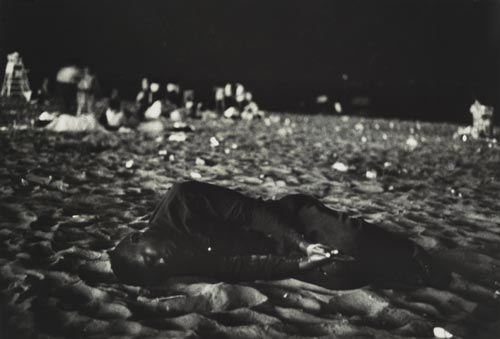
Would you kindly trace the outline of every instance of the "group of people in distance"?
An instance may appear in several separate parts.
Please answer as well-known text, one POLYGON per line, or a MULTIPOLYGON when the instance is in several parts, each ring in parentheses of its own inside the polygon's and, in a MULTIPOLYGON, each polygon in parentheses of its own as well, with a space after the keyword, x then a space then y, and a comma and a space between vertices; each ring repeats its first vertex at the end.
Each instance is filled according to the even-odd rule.
POLYGON ((262 113, 253 99, 253 94, 245 89, 243 85, 239 83, 233 85, 229 83, 222 87, 215 88, 215 108, 218 113, 222 113, 227 118, 241 118, 250 120, 254 118, 262 118, 262 113))
MULTIPOLYGON (((82 69, 74 65, 69 65, 60 69, 56 77, 58 97, 58 105, 62 114, 45 114, 39 117, 37 126, 47 126, 49 130, 55 124, 54 120, 63 116, 65 121, 76 127, 68 127, 68 130, 79 131, 88 127, 78 126, 80 121, 87 123, 92 116, 98 125, 108 130, 118 130, 122 127, 134 128, 143 123, 158 122, 165 118, 175 121, 179 121, 189 118, 212 118, 223 117, 231 119, 243 119, 250 120, 263 117, 263 113, 253 99, 253 95, 241 83, 233 84, 229 83, 222 87, 215 87, 212 98, 207 103, 195 100, 194 89, 181 89, 180 85, 174 82, 169 82, 162 84, 158 81, 145 78, 141 79, 141 86, 133 105, 127 105, 125 110, 118 89, 114 88, 106 99, 97 101, 96 97, 101 91, 97 77, 88 66, 82 69), (76 102, 76 114, 73 114, 76 102)), ((37 93, 38 103, 46 105, 50 98, 48 79, 44 79, 42 85, 37 93)), ((58 125, 64 130, 63 125, 58 125)))
POLYGON ((194 91, 186 88, 183 92, 177 83, 167 82, 163 90, 160 83, 155 81, 150 82, 148 78, 143 78, 141 82, 141 89, 137 95, 136 100, 138 117, 140 121, 156 119, 163 113, 168 115, 171 120, 181 120, 186 117, 195 118, 202 118, 208 111, 217 116, 223 116, 226 118, 236 119, 240 118, 250 120, 256 118, 260 118, 264 115, 254 100, 251 92, 247 91, 243 85, 239 83, 234 84, 228 83, 223 87, 214 87, 213 102, 206 104, 195 100, 194 91))
MULTIPOLYGON (((97 77, 88 66, 81 68, 75 65, 68 65, 60 69, 56 76, 57 89, 61 111, 66 112, 72 112, 75 101, 76 99, 76 114, 79 115, 83 113, 94 113, 95 109, 95 100, 96 96, 100 91, 100 86, 97 77)), ((42 96, 44 100, 48 100, 49 95, 48 90, 48 79, 44 79, 44 80, 38 94, 42 96)))

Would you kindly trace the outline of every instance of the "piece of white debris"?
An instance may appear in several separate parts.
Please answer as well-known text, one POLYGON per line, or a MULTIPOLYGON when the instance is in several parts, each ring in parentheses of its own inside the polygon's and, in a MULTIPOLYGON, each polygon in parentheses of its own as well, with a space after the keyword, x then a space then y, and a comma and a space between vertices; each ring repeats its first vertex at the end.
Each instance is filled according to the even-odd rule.
POLYGON ((441 327, 436 327, 433 329, 433 333, 436 338, 445 339, 449 339, 453 337, 453 334, 452 334, 441 327))
POLYGON ((178 132, 170 135, 168 139, 170 141, 181 142, 186 141, 187 137, 186 133, 182 132, 178 132))
POLYGON ((347 172, 348 168, 348 166, 341 162, 336 162, 332 165, 332 169, 342 172, 347 172))
POLYGON ((190 174, 191 178, 196 179, 201 179, 202 177, 202 175, 200 173, 196 172, 191 172, 190 174))
POLYGON ((374 179, 377 178, 377 172, 374 170, 368 170, 366 173, 366 178, 370 179, 374 179))
POLYGON ((220 143, 217 139, 216 137, 211 137, 210 140, 210 146, 213 147, 217 147, 221 144, 220 143))
POLYGON ((413 136, 410 136, 406 141, 406 145, 409 150, 412 151, 417 147, 419 143, 418 142, 413 136))

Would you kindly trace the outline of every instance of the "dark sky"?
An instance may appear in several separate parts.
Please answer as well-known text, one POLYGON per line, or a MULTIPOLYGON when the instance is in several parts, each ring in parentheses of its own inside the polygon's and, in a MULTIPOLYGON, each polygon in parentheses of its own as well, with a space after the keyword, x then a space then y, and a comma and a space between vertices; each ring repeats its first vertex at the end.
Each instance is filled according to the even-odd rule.
POLYGON ((439 97, 439 90, 452 97, 459 92, 464 96, 478 95, 491 102, 495 102, 500 56, 500 3, 496 1, 387 0, 267 1, 186 1, 122 0, 118 1, 24 0, 0 0, 0 53, 18 50, 31 70, 31 78, 36 84, 44 76, 54 76, 58 67, 75 57, 94 68, 105 87, 119 87, 125 94, 132 95, 138 86, 138 81, 143 75, 155 76, 162 80, 173 78, 208 94, 210 86, 228 81, 239 81, 254 89, 257 96, 271 107, 294 109, 297 102, 316 93, 323 92, 336 96, 342 87, 341 74, 349 74, 347 86, 351 93, 411 96, 412 92, 439 97))

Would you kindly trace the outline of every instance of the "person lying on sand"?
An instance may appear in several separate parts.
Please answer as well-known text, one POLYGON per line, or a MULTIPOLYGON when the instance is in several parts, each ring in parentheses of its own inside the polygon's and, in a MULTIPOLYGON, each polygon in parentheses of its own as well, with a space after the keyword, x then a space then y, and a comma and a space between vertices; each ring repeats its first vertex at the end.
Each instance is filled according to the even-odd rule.
POLYGON ((77 116, 66 114, 58 114, 57 112, 51 113, 47 112, 43 112, 39 117, 35 123, 35 127, 42 127, 46 130, 57 132, 105 132, 106 130, 99 122, 93 114, 81 114, 77 116))
POLYGON ((225 281, 232 281, 295 278, 329 288, 338 289, 356 288, 370 283, 376 283, 388 286, 414 286, 429 285, 444 288, 450 280, 450 274, 437 265, 424 249, 402 236, 394 234, 361 219, 348 217, 344 214, 328 208, 312 197, 300 194, 289 195, 277 200, 253 199, 233 190, 206 183, 190 181, 173 185, 157 206, 145 231, 134 233, 124 238, 110 253, 111 266, 116 276, 125 283, 136 285, 155 285, 173 276, 206 276, 225 281))

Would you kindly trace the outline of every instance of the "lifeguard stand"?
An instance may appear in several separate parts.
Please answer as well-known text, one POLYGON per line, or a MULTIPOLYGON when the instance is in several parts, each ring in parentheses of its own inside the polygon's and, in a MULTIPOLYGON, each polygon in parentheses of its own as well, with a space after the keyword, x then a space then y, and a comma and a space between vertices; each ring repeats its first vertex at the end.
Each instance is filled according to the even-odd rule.
POLYGON ((28 71, 25 67, 21 58, 18 52, 14 52, 7 55, 7 63, 5 71, 5 75, 1 91, 0 96, 5 97, 22 97, 29 101, 31 97, 32 92, 30 88, 28 77, 27 75, 28 71))

